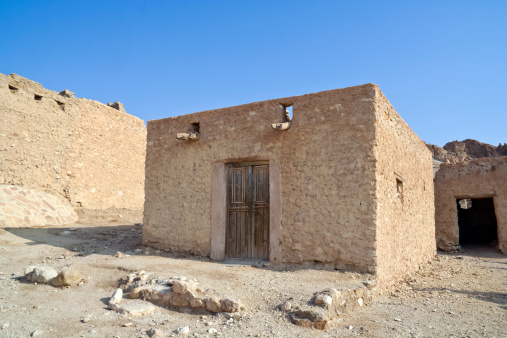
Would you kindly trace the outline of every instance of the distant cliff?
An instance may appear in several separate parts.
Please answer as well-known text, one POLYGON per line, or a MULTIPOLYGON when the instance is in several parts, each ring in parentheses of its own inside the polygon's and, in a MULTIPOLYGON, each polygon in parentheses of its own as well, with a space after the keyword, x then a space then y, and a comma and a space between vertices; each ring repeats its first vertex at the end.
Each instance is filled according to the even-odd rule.
POLYGON ((442 148, 438 146, 427 143, 427 147, 432 151, 434 160, 445 162, 447 160, 452 163, 463 161, 467 162, 474 158, 495 157, 507 156, 507 144, 499 144, 496 148, 495 146, 470 139, 467 139, 463 141, 453 141, 448 143, 442 148))

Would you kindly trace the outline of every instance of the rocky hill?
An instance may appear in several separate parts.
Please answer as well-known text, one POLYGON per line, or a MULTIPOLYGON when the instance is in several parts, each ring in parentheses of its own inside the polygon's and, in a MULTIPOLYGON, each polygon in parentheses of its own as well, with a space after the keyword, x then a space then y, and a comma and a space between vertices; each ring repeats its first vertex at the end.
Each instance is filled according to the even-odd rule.
POLYGON ((507 156, 507 144, 499 144, 496 148, 495 146, 470 139, 467 139, 463 141, 455 141, 449 142, 442 148, 438 146, 430 144, 427 144, 428 148, 432 151, 434 159, 441 162, 446 162, 447 160, 451 163, 454 163, 462 161, 468 161, 475 158, 507 156))

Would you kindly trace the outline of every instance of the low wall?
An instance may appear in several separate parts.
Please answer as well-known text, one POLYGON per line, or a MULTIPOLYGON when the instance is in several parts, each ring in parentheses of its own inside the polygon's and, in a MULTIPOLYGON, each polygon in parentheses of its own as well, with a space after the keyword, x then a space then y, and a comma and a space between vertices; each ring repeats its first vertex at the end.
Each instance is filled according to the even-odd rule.
POLYGON ((60 197, 24 188, 14 186, 0 185, 0 227, 22 227, 69 224, 78 220, 78 216, 68 202, 68 201, 60 197))

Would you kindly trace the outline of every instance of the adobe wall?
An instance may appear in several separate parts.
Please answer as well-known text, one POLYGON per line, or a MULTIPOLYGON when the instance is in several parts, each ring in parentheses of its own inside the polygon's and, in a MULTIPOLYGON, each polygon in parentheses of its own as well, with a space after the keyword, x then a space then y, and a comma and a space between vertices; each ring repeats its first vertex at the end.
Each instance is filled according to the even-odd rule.
POLYGON ((502 253, 507 254, 507 184, 507 156, 498 158, 485 158, 475 159, 467 163, 461 162, 454 164, 442 164, 435 178, 435 201, 436 237, 438 247, 443 250, 451 250, 459 245, 458 212, 456 198, 470 198, 493 197, 497 221, 499 249, 502 253))
POLYGON ((74 207, 79 206, 91 209, 124 208, 131 209, 139 209, 143 208, 144 186, 144 168, 146 129, 142 120, 126 113, 91 100, 63 96, 53 91, 45 89, 39 84, 14 74, 7 76, 0 73, 0 184, 20 186, 62 196, 68 199, 74 207))
POLYGON ((426 146, 397 113, 378 87, 375 94, 376 113, 376 131, 375 152, 377 160, 376 182, 377 206, 377 280, 379 287, 383 288, 409 273, 417 270, 419 266, 432 258, 436 253, 434 212, 432 155, 426 146), (397 190, 397 179, 402 181, 403 188, 401 195, 397 190))
POLYGON ((373 271, 375 262, 375 160, 373 151, 375 110, 373 99, 376 88, 373 84, 248 104, 148 122, 148 135, 145 192, 146 196, 143 235, 143 243, 159 248, 190 252, 200 255, 210 256, 212 179, 213 165, 250 160, 269 160, 272 168, 279 168, 281 213, 280 228, 281 261, 285 263, 321 262, 342 267, 348 266, 373 271), (293 104, 293 120, 290 130, 273 131, 271 123, 283 122, 284 110, 279 104, 293 104), (192 142, 177 140, 175 134, 189 131, 191 123, 200 122, 200 140, 192 142))

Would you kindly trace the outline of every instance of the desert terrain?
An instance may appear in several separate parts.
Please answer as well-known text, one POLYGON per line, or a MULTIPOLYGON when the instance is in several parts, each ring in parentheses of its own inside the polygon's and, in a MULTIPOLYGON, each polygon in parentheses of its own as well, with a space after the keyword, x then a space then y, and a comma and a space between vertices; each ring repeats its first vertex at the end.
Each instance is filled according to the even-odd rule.
MULTIPOLYGON (((189 256, 179 253, 159 251, 142 245, 142 212, 119 210, 100 211, 80 210, 78 221, 65 227, 0 228, 0 337, 160 337, 179 336, 202 337, 357 337, 507 337, 507 257, 496 252, 494 247, 469 247, 458 253, 439 253, 417 272, 378 295, 372 303, 339 318, 330 329, 324 331, 293 325, 279 306, 289 300, 304 302, 310 301, 314 293, 329 288, 360 285, 373 277, 356 273, 325 270, 318 266, 290 266, 274 267, 260 263, 256 265, 211 262, 208 258, 189 256), (212 293, 239 299, 245 309, 235 314, 222 313, 216 314, 171 309, 157 306, 151 314, 144 316, 124 315, 108 309, 107 303, 123 276, 144 270, 153 277, 170 278, 178 275, 197 280, 201 287, 212 293), (79 286, 61 287, 29 282, 24 276, 25 268, 30 265, 47 265, 58 271, 65 267, 75 267, 82 273, 83 281, 79 286)), ((125 296, 121 303, 135 302, 125 296)))

